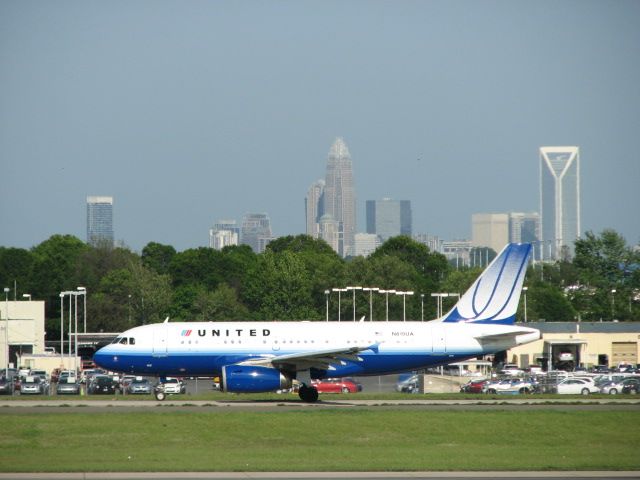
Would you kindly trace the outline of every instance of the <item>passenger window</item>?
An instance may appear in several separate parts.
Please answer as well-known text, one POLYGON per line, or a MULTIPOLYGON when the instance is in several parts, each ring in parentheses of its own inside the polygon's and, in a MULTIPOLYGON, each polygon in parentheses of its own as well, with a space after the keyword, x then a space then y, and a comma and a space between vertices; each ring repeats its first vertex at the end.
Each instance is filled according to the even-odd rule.
POLYGON ((129 339, 129 344, 131 345, 135 345, 135 338, 131 337, 129 339))

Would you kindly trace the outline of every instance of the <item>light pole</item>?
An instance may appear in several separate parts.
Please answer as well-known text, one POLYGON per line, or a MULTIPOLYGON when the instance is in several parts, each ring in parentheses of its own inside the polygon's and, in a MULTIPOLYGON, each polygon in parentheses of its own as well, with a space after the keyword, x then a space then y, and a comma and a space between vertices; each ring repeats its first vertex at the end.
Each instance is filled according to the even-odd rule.
POLYGON ((31 302, 31 296, 32 298, 31 294, 26 294, 26 293, 22 295, 23 298, 27 298, 29 302, 30 300, 31 302))
POLYGON ((615 297, 616 289, 612 289, 611 292, 612 296, 612 300, 611 315, 612 320, 614 320, 615 314, 615 297))
POLYGON ((365 287, 364 286, 363 291, 368 291, 370 295, 369 301, 370 311, 370 321, 373 321, 372 314, 372 294, 375 290, 376 292, 380 290, 378 287, 365 287))
POLYGON ((421 294, 421 321, 424 321, 424 294, 421 294))
POLYGON ((395 294, 396 292, 396 290, 391 289, 389 290, 379 290, 379 293, 381 293, 385 294, 386 298, 386 320, 388 323, 389 319, 389 308, 388 297, 389 293, 395 294))
POLYGON ((528 287, 526 286, 525 285, 522 289, 524 296, 524 322, 527 323, 527 293, 528 287))
POLYGON ((339 298, 338 307, 338 322, 342 321, 341 320, 341 293, 347 291, 345 287, 345 289, 336 288, 332 288, 332 291, 337 292, 338 292, 338 300, 339 298))
POLYGON ((8 335, 9 321, 8 298, 8 294, 10 290, 8 287, 4 287, 5 299, 5 315, 6 319, 5 332, 5 344, 6 348, 5 353, 5 378, 8 379, 9 357, 10 359, 9 350, 9 339, 8 335))
POLYGON ((84 333, 87 333, 87 313, 86 309, 87 303, 86 305, 87 300, 86 297, 87 291, 85 287, 81 286, 80 285, 77 289, 80 295, 83 295, 84 299, 83 297, 84 302, 83 307, 84 333))
POLYGON ((402 291, 398 291, 397 290, 396 295, 401 295, 403 298, 403 321, 406 321, 406 296, 408 295, 412 295, 415 293, 412 291, 408 291, 404 292, 402 291))
POLYGON ((63 330, 64 322, 64 294, 62 291, 59 295, 60 299, 61 312, 60 317, 60 355, 61 367, 63 366, 64 344, 63 330))
POLYGON ((329 296, 330 292, 328 289, 324 291, 324 292, 326 299, 326 320, 328 323, 329 319, 329 296))
POLYGON ((355 294, 356 290, 361 290, 364 288, 360 286, 347 286, 346 289, 347 291, 351 290, 353 293, 353 319, 354 323, 356 319, 356 313, 355 294))
POLYGON ((432 293, 431 296, 437 298, 437 315, 439 319, 443 314, 443 298, 446 297, 455 297, 460 298, 460 294, 458 293, 432 293))

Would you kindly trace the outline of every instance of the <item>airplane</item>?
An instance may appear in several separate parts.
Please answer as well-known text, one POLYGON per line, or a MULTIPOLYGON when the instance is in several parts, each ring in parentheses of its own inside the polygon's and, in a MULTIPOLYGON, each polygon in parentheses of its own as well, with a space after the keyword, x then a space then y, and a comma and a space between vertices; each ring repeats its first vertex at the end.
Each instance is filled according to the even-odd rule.
MULTIPOLYGON (((275 391, 290 388, 294 379, 300 382, 299 397, 306 402, 318 401, 318 393, 310 380, 331 377, 381 375, 434 367, 498 352, 540 339, 540 330, 515 325, 515 318, 532 244, 511 243, 507 245, 482 273, 451 310, 439 318, 430 321, 354 322, 301 321, 169 322, 139 326, 126 331, 94 354, 94 362, 104 369, 132 374, 162 377, 189 376, 219 376, 221 391, 242 393, 275 391)), ((164 392, 160 389, 155 392, 158 400, 164 399, 164 392)))

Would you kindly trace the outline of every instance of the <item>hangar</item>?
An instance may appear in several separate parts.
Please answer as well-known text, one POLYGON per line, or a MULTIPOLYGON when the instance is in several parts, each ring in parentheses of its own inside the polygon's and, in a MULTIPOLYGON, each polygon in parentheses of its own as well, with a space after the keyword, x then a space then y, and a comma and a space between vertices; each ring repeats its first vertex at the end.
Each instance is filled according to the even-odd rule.
POLYGON ((588 367, 599 365, 606 365, 610 367, 616 367, 622 364, 638 365, 640 355, 639 349, 640 337, 640 322, 531 322, 520 325, 538 329, 542 332, 542 339, 529 344, 513 348, 507 351, 506 359, 518 364, 520 368, 526 368, 532 365, 539 365, 547 370, 562 369, 572 369, 577 366, 588 367))

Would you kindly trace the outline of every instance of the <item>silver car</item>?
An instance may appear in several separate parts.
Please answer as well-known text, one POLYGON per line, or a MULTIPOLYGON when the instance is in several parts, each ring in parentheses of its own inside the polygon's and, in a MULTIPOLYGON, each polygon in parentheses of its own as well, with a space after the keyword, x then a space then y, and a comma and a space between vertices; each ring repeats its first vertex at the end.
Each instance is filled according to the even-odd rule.
POLYGON ((133 394, 152 394, 152 386, 148 379, 142 379, 136 379, 132 381, 129 385, 128 389, 128 393, 133 394))
POLYGON ((21 384, 20 390, 21 394, 32 394, 41 395, 45 394, 46 390, 46 385, 40 377, 27 377, 21 384))
POLYGON ((64 381, 59 382, 56 387, 56 394, 61 395, 67 394, 76 395, 80 394, 80 388, 81 388, 80 384, 73 379, 69 378, 64 381))

